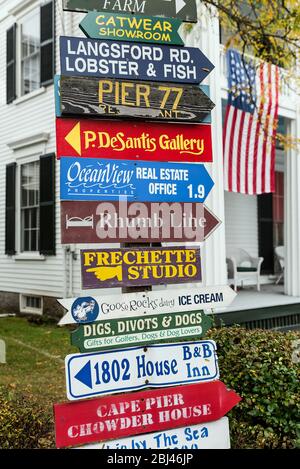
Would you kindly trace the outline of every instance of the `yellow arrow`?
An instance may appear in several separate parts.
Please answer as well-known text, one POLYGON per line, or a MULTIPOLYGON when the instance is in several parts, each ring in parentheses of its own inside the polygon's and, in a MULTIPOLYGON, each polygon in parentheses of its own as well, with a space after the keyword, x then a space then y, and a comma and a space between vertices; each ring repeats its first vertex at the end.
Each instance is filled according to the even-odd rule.
POLYGON ((81 131, 80 122, 78 122, 65 138, 66 142, 81 156, 81 131))

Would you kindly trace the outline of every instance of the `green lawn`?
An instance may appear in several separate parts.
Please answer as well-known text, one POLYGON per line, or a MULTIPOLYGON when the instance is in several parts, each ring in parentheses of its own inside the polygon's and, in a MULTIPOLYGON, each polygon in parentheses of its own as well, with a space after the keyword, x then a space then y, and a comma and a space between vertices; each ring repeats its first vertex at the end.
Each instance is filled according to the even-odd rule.
POLYGON ((70 345, 70 331, 65 328, 60 328, 56 326, 42 326, 33 324, 22 318, 0 318, 0 339, 5 340, 7 351, 6 364, 0 364, 0 386, 8 390, 31 395, 35 397, 44 407, 46 412, 52 412, 52 405, 57 402, 66 401, 65 383, 64 360, 65 356, 70 353, 78 352, 79 351, 70 345), (51 357, 43 354, 44 353, 51 355, 51 357))

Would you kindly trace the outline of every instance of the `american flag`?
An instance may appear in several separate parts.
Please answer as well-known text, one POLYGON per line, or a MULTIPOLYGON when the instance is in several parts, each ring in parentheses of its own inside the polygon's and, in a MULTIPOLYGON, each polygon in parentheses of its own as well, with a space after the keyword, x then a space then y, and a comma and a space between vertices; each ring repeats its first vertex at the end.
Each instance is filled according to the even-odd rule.
POLYGON ((279 76, 278 67, 265 62, 257 66, 254 61, 246 60, 238 51, 231 49, 227 53, 227 58, 229 74, 229 95, 226 113, 223 138, 224 152, 224 180, 225 190, 246 194, 258 194, 275 192, 275 144, 278 114, 279 76))

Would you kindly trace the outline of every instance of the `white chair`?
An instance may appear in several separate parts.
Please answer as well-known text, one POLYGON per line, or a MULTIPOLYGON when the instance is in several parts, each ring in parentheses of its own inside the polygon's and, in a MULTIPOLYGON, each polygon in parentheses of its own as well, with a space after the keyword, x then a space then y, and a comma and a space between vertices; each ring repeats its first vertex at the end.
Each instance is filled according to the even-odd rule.
POLYGON ((261 266, 264 259, 263 257, 253 257, 246 251, 243 249, 237 248, 230 251, 226 259, 228 268, 228 277, 233 279, 234 286, 234 290, 237 290, 238 281, 240 280, 243 286, 243 281, 249 278, 255 278, 256 283, 257 287, 257 291, 260 291, 260 276, 261 266))
POLYGON ((275 255, 281 270, 279 274, 278 278, 275 283, 278 284, 283 277, 284 276, 285 258, 284 246, 279 246, 275 247, 275 255))

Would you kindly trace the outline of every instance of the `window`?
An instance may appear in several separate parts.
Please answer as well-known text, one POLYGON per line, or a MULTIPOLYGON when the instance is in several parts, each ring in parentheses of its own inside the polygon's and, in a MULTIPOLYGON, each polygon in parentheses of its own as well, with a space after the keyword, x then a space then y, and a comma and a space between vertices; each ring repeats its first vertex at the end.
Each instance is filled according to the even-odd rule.
POLYGON ((43 298, 39 296, 35 296, 29 295, 20 294, 19 300, 20 302, 20 312, 22 313, 37 314, 41 315, 43 311, 43 298))
POLYGON ((39 161, 21 165, 21 201, 20 205, 21 211, 21 252, 32 252, 39 251, 39 161))
POLYGON ((22 21, 20 29, 21 39, 21 96, 25 95, 39 88, 40 86, 40 10, 36 9, 24 18, 22 21))

